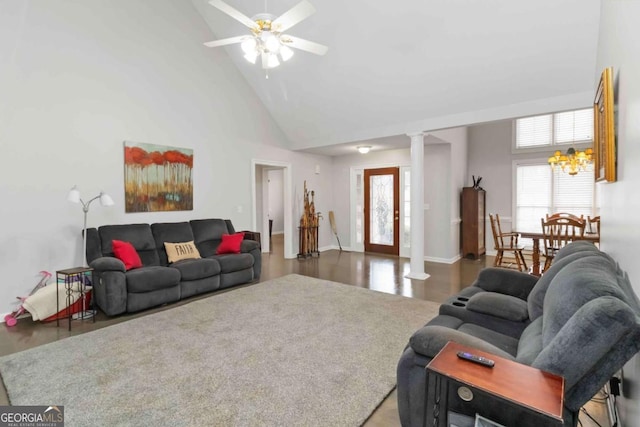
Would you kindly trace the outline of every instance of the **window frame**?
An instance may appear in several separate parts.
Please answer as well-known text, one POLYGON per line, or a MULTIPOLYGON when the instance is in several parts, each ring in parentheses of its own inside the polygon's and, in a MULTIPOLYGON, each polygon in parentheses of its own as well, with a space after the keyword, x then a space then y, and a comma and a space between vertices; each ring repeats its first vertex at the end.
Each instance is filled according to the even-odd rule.
POLYGON ((512 154, 545 153, 549 153, 548 156, 550 156, 557 150, 565 151, 565 147, 574 147, 579 150, 583 151, 587 148, 593 147, 593 135, 591 140, 580 140, 558 143, 555 142, 555 115, 563 113, 587 110, 592 111, 592 107, 587 107, 583 108, 580 108, 544 114, 539 114, 512 119, 512 137, 511 150, 512 154), (525 119, 533 117, 540 117, 543 116, 552 116, 551 129, 551 144, 542 146, 521 148, 517 147, 517 121, 521 119, 525 119))

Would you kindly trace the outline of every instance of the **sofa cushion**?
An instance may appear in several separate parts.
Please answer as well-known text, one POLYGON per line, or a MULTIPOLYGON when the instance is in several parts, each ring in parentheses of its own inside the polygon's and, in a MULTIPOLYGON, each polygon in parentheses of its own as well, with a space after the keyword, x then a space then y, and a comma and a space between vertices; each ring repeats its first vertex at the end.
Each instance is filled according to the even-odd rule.
POLYGON ((463 323, 458 329, 458 331, 483 340, 504 351, 513 356, 516 356, 518 345, 518 339, 504 335, 482 326, 469 323, 463 323))
POLYGON ((131 243, 118 240, 113 240, 112 245, 115 257, 122 261, 125 267, 125 270, 129 270, 142 267, 142 262, 137 252, 131 243))
POLYGON ((192 220, 190 223, 193 233, 195 243, 202 257, 209 257, 215 255, 217 249, 222 239, 222 234, 229 234, 226 221, 221 219, 206 219, 202 220, 192 220))
POLYGON ((127 293, 139 293, 148 292, 171 287, 177 286, 180 281, 180 272, 176 268, 157 266, 152 266, 131 270, 125 273, 127 282, 127 293))
POLYGON ((241 245, 244 238, 244 231, 239 233, 231 234, 222 234, 222 240, 216 251, 216 255, 227 254, 237 254, 241 253, 241 245))
POLYGON ((189 222, 180 222, 176 223, 155 223, 151 225, 151 228, 160 260, 161 265, 167 265, 169 263, 164 244, 166 242, 185 242, 194 241, 193 233, 189 222))
MULTIPOLYGON (((565 268, 569 264, 577 260, 590 256, 603 256, 601 252, 570 251, 565 251, 566 248, 580 248, 580 245, 576 246, 570 244, 559 251, 551 266, 538 281, 530 293, 527 302, 529 317, 532 321, 542 315, 545 297, 550 284, 557 274, 565 268)), ((589 245, 593 246, 590 242, 589 245)))
POLYGON ((210 259, 190 259, 182 260, 172 264, 172 267, 180 271, 181 278, 181 282, 197 280, 214 276, 220 274, 221 270, 220 264, 217 260, 208 258, 210 259))
POLYGON ((195 245, 193 241, 183 242, 175 243, 165 242, 164 245, 168 260, 169 264, 179 261, 187 259, 200 259, 201 257, 198 250, 195 245))
POLYGON ((517 322, 526 321, 529 317, 527 306, 527 302, 519 298, 494 292, 483 292, 472 296, 467 303, 467 309, 473 311, 517 322))
POLYGON ((143 266, 156 266, 160 265, 159 257, 156 248, 154 237, 148 224, 128 224, 126 225, 109 225, 99 227, 98 231, 100 238, 101 250, 104 256, 114 256, 112 244, 112 240, 118 240, 130 242, 136 250, 142 262, 143 266))
POLYGON ((548 287, 544 301, 543 324, 543 345, 546 347, 574 314, 583 306, 590 301, 599 297, 610 295, 625 300, 625 295, 621 292, 616 279, 616 267, 607 257, 599 256, 594 256, 590 254, 570 263, 555 275, 548 287))
POLYGON ((554 257, 553 262, 557 262, 567 256, 580 252, 593 252, 600 253, 600 251, 592 242, 584 240, 576 240, 565 246, 558 251, 554 257))
POLYGON ((499 293, 519 298, 523 300, 527 299, 530 292, 538 280, 537 277, 520 271, 507 269, 499 267, 488 267, 481 270, 473 284, 472 287, 478 287, 486 291, 499 293))
POLYGON ((220 265, 222 274, 234 272, 250 268, 253 266, 254 260, 253 256, 249 254, 245 253, 239 254, 216 255, 209 258, 216 260, 220 265))
POLYGON ((542 349, 542 317, 539 317, 531 323, 529 325, 523 332, 519 340, 516 360, 520 363, 531 365, 542 349))

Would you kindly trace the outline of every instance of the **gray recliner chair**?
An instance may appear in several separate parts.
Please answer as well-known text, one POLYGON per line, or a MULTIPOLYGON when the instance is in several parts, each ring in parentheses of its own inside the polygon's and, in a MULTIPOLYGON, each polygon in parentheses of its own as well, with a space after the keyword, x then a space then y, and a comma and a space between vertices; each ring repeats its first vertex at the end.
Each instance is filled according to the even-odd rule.
POLYGON ((558 252, 550 269, 539 279, 521 272, 496 268, 487 268, 480 273, 475 283, 447 301, 441 306, 439 315, 414 334, 401 357, 397 367, 399 413, 403 426, 423 426, 425 414, 429 415, 430 408, 425 408, 425 367, 448 341, 453 341, 565 377, 564 422, 565 426, 576 426, 579 408, 590 400, 619 369, 640 350, 640 303, 629 282, 627 275, 621 271, 614 260, 588 242, 574 242, 558 252))

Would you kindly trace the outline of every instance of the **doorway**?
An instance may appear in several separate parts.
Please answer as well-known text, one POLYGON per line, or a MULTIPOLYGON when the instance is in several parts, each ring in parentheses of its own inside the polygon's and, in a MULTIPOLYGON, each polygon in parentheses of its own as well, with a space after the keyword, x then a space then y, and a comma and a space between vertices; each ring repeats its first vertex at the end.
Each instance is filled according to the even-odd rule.
POLYGON ((251 180, 252 186, 253 212, 253 230, 260 232, 261 236, 262 252, 268 252, 271 245, 269 233, 269 198, 268 173, 272 170, 278 170, 282 172, 282 180, 280 185, 282 189, 281 200, 282 205, 284 256, 286 258, 295 258, 296 256, 293 252, 293 234, 291 231, 293 227, 292 218, 292 177, 291 164, 277 161, 259 160, 252 160, 252 176, 251 180))
POLYGON ((390 167, 389 168, 369 169, 364 169, 364 242, 365 252, 371 252, 395 255, 399 255, 400 196, 399 187, 399 167, 390 167))

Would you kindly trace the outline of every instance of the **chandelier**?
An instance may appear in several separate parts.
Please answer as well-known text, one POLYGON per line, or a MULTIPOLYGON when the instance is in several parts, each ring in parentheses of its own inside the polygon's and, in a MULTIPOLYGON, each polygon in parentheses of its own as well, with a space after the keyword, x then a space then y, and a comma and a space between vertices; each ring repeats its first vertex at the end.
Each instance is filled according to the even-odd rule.
POLYGON ((570 175, 576 175, 580 171, 586 171, 589 166, 593 163, 593 151, 591 147, 583 151, 577 150, 572 147, 567 150, 566 154, 562 154, 559 150, 555 152, 553 156, 549 157, 548 162, 552 169, 560 168, 564 172, 566 172, 570 175))

